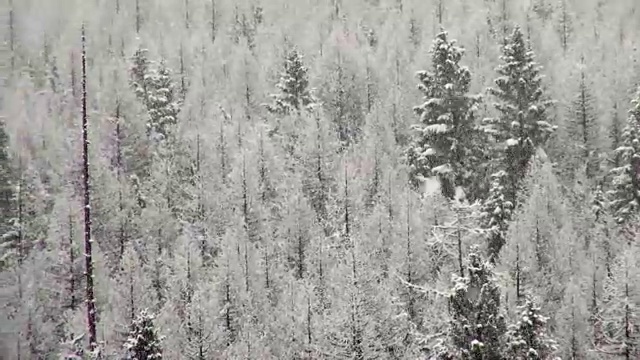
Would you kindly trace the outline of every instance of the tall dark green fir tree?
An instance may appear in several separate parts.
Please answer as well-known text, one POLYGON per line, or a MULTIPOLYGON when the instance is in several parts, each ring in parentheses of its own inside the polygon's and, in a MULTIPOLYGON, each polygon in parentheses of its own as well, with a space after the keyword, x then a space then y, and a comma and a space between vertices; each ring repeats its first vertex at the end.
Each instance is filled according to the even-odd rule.
POLYGON ((456 187, 461 186, 469 198, 476 198, 477 194, 472 189, 478 181, 475 171, 481 162, 479 156, 482 152, 476 141, 478 131, 474 122, 477 105, 481 99, 479 95, 468 94, 471 80, 471 74, 468 68, 459 64, 465 50, 456 45, 456 41, 448 38, 447 32, 443 31, 436 36, 431 49, 432 65, 431 71, 421 71, 417 73, 420 83, 417 88, 424 94, 424 102, 413 109, 420 118, 420 123, 413 126, 414 139, 407 151, 407 157, 410 167, 412 181, 416 186, 422 178, 436 176, 440 183, 443 195, 450 199, 454 199, 456 187))
MULTIPOLYGON (((542 86, 541 68, 534 60, 535 56, 519 27, 516 27, 503 45, 501 58, 502 62, 496 69, 499 76, 495 81, 495 87, 487 90, 498 100, 494 105, 499 114, 496 118, 484 119, 485 132, 497 142, 493 156, 494 160, 493 166, 496 171, 492 176, 493 180, 489 196, 484 205, 483 223, 486 228, 495 230, 496 226, 501 229, 506 229, 510 215, 503 211, 499 211, 495 204, 498 201, 513 210, 517 205, 517 194, 522 181, 528 171, 530 162, 538 147, 542 146, 556 127, 551 125, 547 120, 546 110, 553 103, 545 96, 542 86)), ((495 231, 490 231, 489 243, 490 257, 495 259, 505 241, 503 237, 497 236, 495 231)))

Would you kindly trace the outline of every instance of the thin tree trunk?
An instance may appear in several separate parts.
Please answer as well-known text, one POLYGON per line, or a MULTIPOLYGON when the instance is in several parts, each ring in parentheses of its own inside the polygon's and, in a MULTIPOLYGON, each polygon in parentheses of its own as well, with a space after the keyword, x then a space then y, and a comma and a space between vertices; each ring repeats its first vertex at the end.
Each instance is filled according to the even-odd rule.
POLYGON ((84 206, 84 228, 85 250, 86 299, 87 307, 87 317, 89 337, 89 348, 92 352, 96 346, 96 313, 94 291, 94 283, 92 253, 91 224, 90 193, 90 189, 88 147, 89 143, 88 136, 87 95, 86 51, 85 27, 83 23, 82 31, 82 109, 83 163, 84 206))
POLYGON ((140 33, 141 25, 141 17, 139 0, 135 0, 135 7, 136 15, 135 22, 136 30, 136 34, 138 34, 140 33))
POLYGON ((73 218, 70 212, 69 215, 69 252, 69 283, 70 305, 70 309, 75 310, 77 306, 76 291, 75 276, 74 272, 75 264, 75 253, 73 248, 74 244, 73 237, 74 237, 73 230, 73 218))
POLYGON ((211 39, 212 43, 214 43, 216 38, 216 9, 215 0, 211 0, 211 24, 210 22, 211 30, 211 39))
POLYGON ((11 55, 11 59, 10 61, 11 67, 11 71, 12 77, 15 70, 15 65, 16 67, 15 60, 16 59, 15 52, 15 28, 14 24, 15 20, 14 18, 15 16, 14 11, 13 0, 9 0, 9 32, 10 30, 9 39, 9 43, 11 55))

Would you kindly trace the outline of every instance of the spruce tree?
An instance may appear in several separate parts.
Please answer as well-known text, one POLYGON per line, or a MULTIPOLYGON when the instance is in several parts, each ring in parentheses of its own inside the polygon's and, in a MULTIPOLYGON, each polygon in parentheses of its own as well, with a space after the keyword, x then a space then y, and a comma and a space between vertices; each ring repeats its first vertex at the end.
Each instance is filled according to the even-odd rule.
POLYGON ((449 296, 449 309, 452 318, 450 328, 450 333, 453 349, 454 358, 466 360, 485 360, 501 359, 503 348, 502 340, 506 330, 506 324, 500 306, 501 292, 494 275, 492 265, 485 261, 480 254, 479 246, 473 246, 468 256, 464 277, 454 276, 455 285, 452 292, 449 296))
POLYGON ((506 198, 515 205, 516 194, 520 181, 525 175, 531 158, 535 153, 536 148, 542 145, 556 128, 547 122, 546 110, 552 104, 551 100, 546 99, 542 86, 541 67, 534 61, 535 55, 526 42, 520 28, 516 27, 511 35, 506 39, 500 58, 503 62, 496 70, 500 76, 495 80, 495 87, 488 90, 498 101, 493 105, 499 113, 498 117, 485 120, 485 129, 498 143, 500 153, 504 148, 504 153, 498 154, 497 158, 501 163, 499 167, 507 172, 508 183, 505 184, 506 198))
POLYGON ((489 192, 489 196, 484 202, 483 220, 484 227, 490 230, 488 240, 490 258, 494 261, 505 241, 504 236, 499 235, 507 229, 510 216, 509 212, 517 207, 517 193, 529 167, 530 162, 539 147, 544 143, 555 128, 546 121, 546 110, 553 102, 545 98, 541 85, 540 67, 534 61, 534 53, 526 43, 520 28, 516 27, 510 37, 506 39, 500 59, 504 62, 496 69, 500 76, 495 81, 496 87, 487 90, 499 100, 493 105, 499 113, 499 117, 484 119, 485 130, 497 143, 494 166, 498 171, 492 175, 493 180, 489 192))
POLYGON ((606 279, 603 292, 605 294, 599 319, 602 325, 602 339, 597 350, 605 354, 615 355, 622 360, 637 359, 640 354, 640 337, 637 333, 640 329, 640 313, 638 297, 638 286, 640 277, 637 270, 637 247, 627 246, 613 265, 612 272, 613 276, 606 279))
POLYGON ((279 93, 270 95, 274 103, 265 105, 267 109, 270 113, 279 115, 300 114, 303 110, 307 110, 316 102, 308 89, 309 84, 308 77, 308 68, 304 66, 302 54, 294 47, 285 57, 284 67, 279 80, 276 86, 279 90, 279 93))
MULTIPOLYGON (((596 150, 597 130, 595 111, 593 106, 594 100, 587 81, 584 70, 581 70, 580 79, 577 95, 572 104, 571 109, 571 116, 568 125, 568 131, 570 142, 576 146, 573 161, 578 161, 570 168, 574 172, 581 166, 586 165, 586 175, 589 180, 597 175, 597 164, 594 155, 596 150)), ((571 176, 575 175, 572 172, 571 176)))
MULTIPOLYGON (((419 82, 418 89, 424 94, 424 103, 413 109, 420 118, 420 123, 413 126, 415 137, 407 152, 408 161, 411 167, 411 176, 415 186, 420 178, 436 176, 440 182, 443 195, 450 199, 454 199, 456 187, 462 186, 466 193, 477 180, 473 171, 478 161, 479 150, 475 147, 476 128, 474 124, 474 113, 480 100, 480 96, 468 94, 471 80, 471 74, 468 68, 459 64, 464 52, 461 47, 456 46, 456 41, 448 38, 447 32, 443 31, 436 36, 431 49, 432 59, 432 71, 418 71, 419 82)), ((476 194, 466 194, 473 199, 476 194)))
POLYGON ((154 325, 154 316, 143 310, 132 323, 130 329, 129 336, 125 343, 125 347, 127 351, 127 359, 132 360, 158 360, 162 359, 161 339, 154 325))
POLYGON ((12 167, 10 161, 7 151, 8 141, 8 137, 4 128, 4 122, 0 120, 0 269, 3 269, 9 259, 11 251, 10 249, 15 247, 14 243, 17 237, 14 214, 15 214, 14 187, 12 179, 13 175, 12 167))
POLYGON ((504 188, 507 177, 506 172, 500 171, 492 175, 492 180, 489 195, 482 204, 481 215, 480 215, 482 227, 488 231, 487 236, 487 245, 490 262, 495 263, 500 251, 506 242, 506 232, 508 228, 508 224, 512 217, 513 203, 505 198, 505 192, 504 188))
POLYGON ((519 360, 548 360, 557 358, 553 355, 557 348, 557 343, 546 334, 546 328, 548 319, 541 314, 541 310, 533 300, 529 299, 520 308, 521 311, 519 320, 514 324, 510 326, 507 335, 507 344, 506 355, 508 359, 519 360))
POLYGON ((147 89, 149 86, 149 74, 151 63, 148 57, 148 50, 143 48, 139 48, 132 57, 133 64, 130 70, 131 77, 130 82, 132 88, 137 97, 146 105, 147 99, 147 89))
POLYGON ((610 200, 610 209, 612 214, 618 223, 622 223, 629 219, 632 215, 638 213, 640 206, 640 89, 639 89, 635 100, 632 101, 633 106, 629 113, 627 123, 623 130, 622 135, 621 144, 615 151, 616 156, 620 161, 620 166, 610 170, 611 180, 611 190, 607 193, 610 200))
POLYGON ((149 116, 147 123, 147 135, 159 143, 168 138, 171 131, 171 127, 177 123, 177 119, 180 109, 180 102, 172 76, 171 71, 163 60, 157 65, 148 59, 148 53, 146 49, 138 49, 134 55, 132 61, 130 84, 134 92, 138 98, 145 106, 149 116))
POLYGON ((180 107, 174 84, 171 78, 171 71, 162 60, 155 71, 151 73, 151 89, 149 90, 147 106, 150 118, 147 128, 152 138, 160 141, 168 138, 172 126, 176 124, 180 107))

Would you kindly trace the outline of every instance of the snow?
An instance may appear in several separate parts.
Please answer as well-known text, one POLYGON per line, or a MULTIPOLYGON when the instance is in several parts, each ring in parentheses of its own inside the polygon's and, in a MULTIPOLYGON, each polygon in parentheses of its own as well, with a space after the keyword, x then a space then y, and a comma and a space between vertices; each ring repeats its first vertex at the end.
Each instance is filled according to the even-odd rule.
POLYGON ((433 148, 429 148, 423 152, 422 155, 425 156, 432 156, 436 154, 435 150, 433 148))
POLYGON ((471 346, 472 348, 477 347, 483 347, 484 345, 484 344, 476 339, 474 339, 473 341, 472 339, 471 346))
POLYGON ((425 127, 423 130, 424 133, 442 133, 447 132, 448 128, 446 124, 433 124, 425 127))
POLYGON ((448 163, 434 167, 432 170, 432 172, 439 174, 447 174, 452 172, 452 170, 448 163))

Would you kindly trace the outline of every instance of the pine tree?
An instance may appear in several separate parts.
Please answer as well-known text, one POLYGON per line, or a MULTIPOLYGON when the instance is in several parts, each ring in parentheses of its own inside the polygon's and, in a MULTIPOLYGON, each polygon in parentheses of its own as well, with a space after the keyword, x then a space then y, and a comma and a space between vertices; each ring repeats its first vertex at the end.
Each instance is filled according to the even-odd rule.
POLYGON ((0 269, 4 268, 10 260, 11 248, 15 248, 15 241, 17 237, 15 215, 15 195, 13 180, 13 171, 10 159, 7 152, 8 142, 8 137, 5 131, 4 121, 0 121, 0 215, 0 269))
POLYGON ((521 312, 519 320, 509 328, 507 335, 507 347, 506 354, 508 359, 521 360, 546 360, 555 359, 554 354, 557 348, 555 341, 548 336, 545 330, 547 325, 547 318, 542 315, 540 307, 532 300, 528 299, 520 308, 521 312))
POLYGON ((130 73, 130 84, 139 100, 144 104, 149 114, 149 118, 147 124, 147 134, 159 143, 168 138, 171 131, 171 127, 176 124, 181 105, 172 76, 171 71, 163 60, 157 65, 148 59, 148 51, 142 48, 137 50, 132 59, 133 63, 130 73))
POLYGON ((177 118, 179 111, 179 101, 176 94, 175 85, 171 77, 171 71, 162 60, 156 71, 151 73, 151 88, 148 97, 148 101, 147 105, 150 118, 147 128, 152 138, 162 140, 167 139, 171 131, 171 127, 177 123, 177 118))
POLYGON ((629 245, 615 262, 612 270, 613 276, 606 280, 604 286, 604 296, 600 318, 602 324, 603 338, 597 351, 607 354, 615 355, 623 359, 636 359, 640 354, 640 312, 638 298, 638 290, 639 278, 637 270, 637 249, 629 245))
POLYGON ((506 199, 516 205, 516 194, 520 179, 524 178, 531 158, 535 153, 536 148, 542 145, 556 128, 547 122, 546 110, 552 104, 551 100, 546 99, 541 85, 542 79, 540 72, 541 68, 534 60, 535 55, 526 42, 520 28, 516 27, 511 35, 506 40, 500 57, 503 63, 496 70, 500 76, 495 81, 496 87, 489 89, 489 93, 497 98, 498 102, 493 105, 499 113, 498 118, 485 119, 486 131, 493 136, 500 146, 499 150, 505 149, 503 153, 496 157, 502 161, 501 167, 507 172, 508 183, 504 184, 506 199))
POLYGON ((589 180, 597 175, 597 165, 594 155, 596 150, 597 132, 597 128, 595 112, 593 105, 594 101, 586 77, 584 69, 580 72, 580 81, 577 95, 571 106, 572 114, 569 121, 568 127, 569 139, 577 147, 575 157, 571 160, 578 162, 570 169, 575 172, 581 166, 586 164, 586 175, 589 180))
POLYGON ((307 72, 309 70, 304 66, 302 54, 295 47, 285 56, 284 68, 280 76, 279 83, 275 86, 279 89, 279 93, 270 95, 274 102, 265 106, 270 113, 280 115, 299 114, 305 110, 309 110, 315 101, 308 88, 309 84, 307 72))
POLYGON ((500 171, 492 175, 492 181, 489 194, 487 198, 482 204, 481 214, 480 216, 483 228, 488 230, 487 239, 488 244, 487 247, 490 261, 494 263, 497 259, 502 248, 506 242, 506 232, 508 228, 509 221, 512 219, 513 203, 505 198, 505 186, 507 175, 505 171, 500 171))
POLYGON ((449 296, 449 307, 452 318, 450 328, 450 334, 456 358, 467 360, 484 360, 501 359, 500 355, 503 350, 502 339, 506 331, 506 326, 504 318, 501 312, 500 303, 501 292, 494 275, 492 266, 481 257, 478 246, 473 246, 470 250, 465 271, 466 277, 454 276, 455 285, 452 292, 449 296))
MULTIPOLYGON (((455 45, 457 41, 448 39, 447 32, 443 31, 436 36, 431 49, 432 59, 432 72, 423 71, 417 72, 420 83, 418 87, 424 96, 424 103, 413 109, 420 118, 420 124, 412 126, 417 137, 409 147, 407 155, 411 170, 412 181, 416 184, 420 178, 436 176, 440 182, 443 195, 450 199, 454 199, 456 187, 461 186, 468 192, 468 188, 478 180, 473 176, 474 164, 478 164, 479 149, 475 149, 473 140, 476 135, 476 128, 474 124, 474 113, 480 100, 480 96, 468 94, 471 80, 471 74, 467 67, 460 66, 459 62, 465 50, 455 45)), ((472 200, 476 194, 467 194, 472 200)))
POLYGON ((615 151, 616 157, 619 157, 621 165, 615 168, 610 170, 611 180, 611 189, 608 193, 610 204, 611 212, 618 223, 622 223, 626 221, 640 210, 640 89, 639 89, 635 100, 632 101, 633 106, 629 113, 627 123, 622 132, 622 141, 619 147, 615 151))
POLYGON ((133 64, 130 70, 130 77, 131 75, 130 83, 133 90, 136 95, 146 106, 148 97, 147 92, 150 85, 149 73, 151 65, 151 63, 148 57, 148 50, 143 48, 139 48, 132 57, 133 64))
POLYGON ((155 317, 144 310, 142 310, 136 319, 132 323, 130 329, 129 338, 126 340, 125 347, 127 351, 127 359, 134 360, 143 360, 162 359, 162 354, 161 339, 156 330, 153 322, 155 317))

